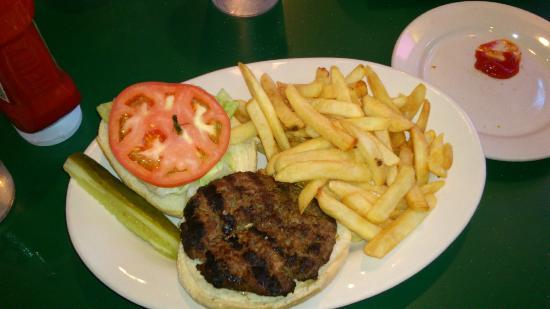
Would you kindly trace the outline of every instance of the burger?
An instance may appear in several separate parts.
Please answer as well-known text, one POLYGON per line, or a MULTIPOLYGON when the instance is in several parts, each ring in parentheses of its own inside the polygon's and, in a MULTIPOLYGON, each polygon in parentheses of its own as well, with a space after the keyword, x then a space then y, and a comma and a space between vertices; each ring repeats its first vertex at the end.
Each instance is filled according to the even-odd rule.
POLYGON ((226 176, 198 189, 197 193, 188 201, 181 226, 181 244, 179 250, 177 264, 179 281, 191 297, 200 304, 214 308, 268 308, 287 307, 303 301, 318 292, 330 282, 345 261, 349 249, 351 234, 347 229, 322 212, 314 199, 302 214, 298 211, 297 200, 301 188, 296 184, 277 182, 272 177, 252 172, 238 172, 226 176))
POLYGON ((215 97, 195 85, 152 82, 134 84, 122 91, 112 102, 100 105, 97 110, 101 116, 97 141, 111 166, 125 184, 167 215, 182 217, 181 238, 177 260, 177 270, 179 281, 191 297, 206 307, 229 308, 258 308, 287 307, 303 301, 318 292, 330 282, 344 262, 349 250, 351 233, 332 218, 323 213, 314 199, 302 214, 298 211, 297 202, 301 187, 296 184, 277 182, 272 177, 255 172, 257 163, 256 141, 252 140, 236 145, 229 145, 232 115, 238 105, 223 90, 215 97))

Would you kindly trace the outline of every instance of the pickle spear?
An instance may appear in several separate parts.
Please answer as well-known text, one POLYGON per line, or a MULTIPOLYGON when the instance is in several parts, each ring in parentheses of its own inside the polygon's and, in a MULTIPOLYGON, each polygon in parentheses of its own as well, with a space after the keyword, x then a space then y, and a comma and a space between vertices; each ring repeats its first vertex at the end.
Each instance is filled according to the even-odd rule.
POLYGON ((168 218, 144 199, 125 185, 102 166, 98 163, 83 153, 73 153, 65 162, 63 168, 81 186, 97 200, 125 226, 129 230, 150 244, 160 253, 172 259, 176 260, 178 251, 179 241, 179 230, 168 218))

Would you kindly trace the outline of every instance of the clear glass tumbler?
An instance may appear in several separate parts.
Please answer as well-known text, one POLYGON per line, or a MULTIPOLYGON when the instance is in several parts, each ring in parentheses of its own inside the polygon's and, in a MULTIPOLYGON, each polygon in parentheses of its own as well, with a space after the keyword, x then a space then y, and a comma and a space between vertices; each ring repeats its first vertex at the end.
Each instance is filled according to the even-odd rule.
POLYGON ((233 16, 244 17, 250 17, 259 15, 264 13, 271 9, 279 0, 212 0, 213 4, 219 9, 223 12, 233 16))

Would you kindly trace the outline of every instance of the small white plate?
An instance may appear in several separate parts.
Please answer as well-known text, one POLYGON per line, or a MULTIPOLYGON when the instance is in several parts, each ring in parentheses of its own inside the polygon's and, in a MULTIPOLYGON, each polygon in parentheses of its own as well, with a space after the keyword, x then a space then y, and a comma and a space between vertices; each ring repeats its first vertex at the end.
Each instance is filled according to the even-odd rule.
MULTIPOLYGON (((477 133, 465 112, 446 95, 427 84, 427 97, 432 101, 432 113, 428 126, 436 131, 445 133, 445 139, 454 146, 454 162, 443 189, 437 193, 438 205, 414 232, 383 259, 379 260, 363 255, 361 244, 354 245, 343 267, 329 286, 299 307, 304 308, 317 308, 338 307, 364 299, 382 292, 398 284, 420 271, 446 249, 465 227, 476 209, 484 188, 485 178, 485 161, 477 133)), ((117 220, 72 179, 68 186, 66 205, 66 221, 71 240, 79 256, 95 276, 120 295, 142 306, 158 308, 181 308, 198 307, 180 286, 178 282, 175 262, 163 257, 121 225, 117 220)), ((332 58, 307 58, 267 61, 248 65, 257 77, 262 73, 269 73, 274 80, 300 83, 312 81, 317 67, 339 66, 343 72, 349 72, 357 65, 366 61, 332 58)), ((207 74, 188 81, 214 94, 223 86, 233 97, 245 99, 250 97, 238 68, 232 67, 207 74)), ((370 63, 386 85, 390 94, 410 91, 421 81, 412 76, 385 66, 370 63)), ((85 152, 106 167, 111 168, 94 140, 85 152)))
POLYGON ((488 158, 506 161, 523 161, 540 159, 550 157, 550 23, 542 18, 533 14, 511 6, 496 3, 472 1, 448 4, 433 9, 416 18, 401 34, 394 48, 392 59, 392 67, 419 77, 439 88, 453 98, 462 106, 471 118, 480 134, 485 154, 488 158), (520 47, 522 57, 519 74, 511 78, 502 80, 489 77, 474 68, 476 48, 483 43, 504 38, 510 40, 520 47))

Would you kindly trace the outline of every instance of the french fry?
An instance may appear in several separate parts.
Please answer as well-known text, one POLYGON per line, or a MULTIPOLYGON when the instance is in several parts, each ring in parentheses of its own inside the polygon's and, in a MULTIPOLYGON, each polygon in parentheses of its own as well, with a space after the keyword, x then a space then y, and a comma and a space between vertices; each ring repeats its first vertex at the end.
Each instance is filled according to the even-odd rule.
POLYGON ((362 64, 358 64, 345 78, 345 82, 348 84, 356 83, 357 82, 362 80, 365 75, 365 70, 363 65, 362 64))
POLYGON ((345 129, 340 122, 340 120, 333 118, 330 119, 334 127, 342 131, 346 131, 345 129))
POLYGON ((335 161, 317 160, 315 161, 295 162, 290 164, 275 174, 275 180, 283 182, 293 182, 307 181, 320 178, 337 179, 351 181, 368 181, 371 177, 371 173, 366 165, 349 161, 335 161))
POLYGON ((368 137, 374 142, 380 151, 382 157, 382 161, 385 165, 389 166, 393 166, 399 163, 399 157, 394 154, 392 150, 379 140, 376 136, 369 132, 365 132, 368 137))
POLYGON ((405 199, 401 199, 394 210, 390 214, 388 219, 383 222, 377 225, 383 228, 387 226, 403 213, 407 208, 408 207, 406 202, 405 199))
POLYGON ((330 84, 330 75, 329 71, 325 68, 321 67, 318 67, 316 71, 315 80, 319 82, 324 85, 330 84))
POLYGON ((410 120, 412 120, 417 113, 421 106, 424 101, 426 92, 426 88, 424 84, 420 83, 421 84, 417 85, 410 95, 406 97, 406 102, 400 109, 404 117, 410 120))
POLYGON ((395 210, 404 210, 408 208, 408 205, 405 199, 400 199, 395 208, 395 210))
POLYGON ((407 140, 404 132, 390 132, 390 139, 392 147, 392 149, 400 149, 398 148, 405 144, 406 144, 407 140))
POLYGON ((312 138, 319 138, 321 135, 311 127, 310 126, 306 126, 304 130, 307 136, 311 137, 312 138))
POLYGON ((342 150, 349 150, 354 146, 355 140, 352 136, 342 131, 335 128, 332 124, 330 120, 315 110, 298 92, 295 87, 289 85, 286 90, 287 97, 296 113, 306 125, 311 127, 324 138, 329 141, 342 150))
POLYGON ((445 161, 444 155, 444 151, 443 147, 444 143, 444 137, 443 133, 438 135, 432 143, 429 148, 428 165, 430 171, 434 174, 440 177, 445 178, 447 175, 447 170, 443 167, 444 159, 445 161))
POLYGON ((428 155, 428 148, 427 143, 421 129, 416 126, 410 130, 414 153, 414 166, 416 174, 417 182, 420 185, 426 184, 429 178, 428 155))
POLYGON ((288 155, 308 151, 313 150, 333 148, 332 144, 326 140, 322 138, 315 138, 306 141, 293 147, 278 153, 269 160, 266 169, 267 175, 273 175, 275 171, 275 165, 279 157, 283 155, 288 155))
POLYGON ((427 202, 420 188, 415 184, 409 191, 405 196, 405 199, 409 207, 416 210, 421 211, 425 211, 429 210, 429 207, 427 202))
POLYGON ((310 137, 306 132, 305 129, 300 129, 298 130, 290 131, 286 131, 285 134, 286 134, 288 139, 305 138, 303 139, 310 137))
POLYGON ((364 116, 363 111, 359 105, 350 102, 334 100, 335 99, 311 99, 311 104, 319 113, 337 116, 352 118, 364 116))
POLYGON ((327 181, 326 179, 315 179, 317 180, 312 180, 307 183, 304 187, 300 193, 298 197, 298 204, 300 213, 302 214, 313 199, 321 187, 325 185, 327 181))
POLYGON ((362 98, 363 96, 368 95, 368 87, 366 83, 362 80, 359 80, 351 85, 351 87, 352 93, 356 93, 355 94, 358 98, 362 98))
POLYGON ((374 134, 379 141, 387 148, 391 150, 392 149, 390 136, 388 131, 386 130, 378 130, 374 131, 374 134))
POLYGON ((412 151, 410 147, 406 145, 402 145, 400 148, 399 156, 400 160, 400 165, 403 166, 413 166, 414 164, 414 156, 412 151))
POLYGON ((269 124, 260 107, 256 100, 252 99, 247 105, 247 111, 254 125, 262 143, 266 156, 269 159, 279 151, 269 124))
POLYGON ((431 193, 425 195, 426 203, 427 201, 430 210, 434 209, 436 207, 437 203, 437 199, 435 195, 431 193))
POLYGON ((355 148, 350 151, 351 152, 353 157, 353 161, 354 161, 358 163, 366 163, 365 159, 358 148, 355 148))
POLYGON ((285 128, 293 129, 297 128, 299 129, 304 127, 304 123, 302 121, 290 108, 284 101, 284 99, 273 81, 269 75, 263 74, 260 79, 260 82, 262 87, 271 101, 277 115, 285 128))
POLYGON ((428 100, 424 100, 421 111, 418 117, 415 125, 421 129, 421 131, 425 131, 428 122, 431 106, 430 102, 428 100))
MULTIPOLYGON (((356 92, 351 88, 349 88, 349 92, 351 101, 352 103, 358 106, 360 106, 362 105, 360 97, 358 97, 356 92)), ((363 113, 362 114, 363 116, 363 113)))
POLYGON ((428 146, 430 146, 433 141, 436 137, 436 134, 434 130, 426 130, 424 133, 426 140, 428 146))
POLYGON ((249 121, 245 123, 237 126, 231 129, 230 139, 230 143, 231 145, 236 144, 238 144, 255 136, 258 134, 255 126, 253 122, 249 121))
POLYGON ((362 217, 367 219, 367 215, 369 211, 372 207, 372 204, 368 201, 366 197, 358 191, 344 196, 341 200, 343 204, 344 204, 354 211, 362 217))
POLYGON ((347 182, 339 180, 331 180, 327 183, 327 187, 339 197, 340 199, 347 195, 354 193, 360 190, 361 190, 361 188, 347 182))
POLYGON ((357 145, 368 167, 371 172, 375 184, 380 185, 384 183, 386 178, 385 170, 382 165, 383 163, 382 158, 382 154, 376 143, 367 134, 368 132, 362 131, 356 127, 352 124, 344 121, 342 124, 358 141, 357 145))
POLYGON ((361 117, 357 118, 347 119, 345 121, 352 122, 355 126, 364 131, 372 131, 385 130, 390 126, 390 121, 388 118, 380 117, 361 117))
MULTIPOLYGON (((359 144, 365 143, 365 147, 369 148, 370 153, 375 157, 375 160, 381 160, 385 165, 390 166, 395 165, 399 163, 399 158, 394 154, 392 150, 379 140, 376 136, 369 132, 364 132, 360 130, 355 126, 351 124, 345 122, 341 122, 345 128, 351 132, 358 140, 359 144), (370 143, 366 142, 366 139, 370 139, 370 143), (376 148, 377 150, 373 149, 376 148)), ((380 133, 382 135, 384 134, 380 133)))
POLYGON ((401 108, 401 107, 405 105, 407 100, 407 96, 403 95, 404 94, 400 94, 396 97, 391 99, 395 106, 397 106, 400 110, 401 108))
POLYGON ((447 143, 446 142, 443 146, 443 150, 444 158, 442 166, 447 170, 451 168, 453 161, 453 149, 451 144, 447 143))
POLYGON ((391 142, 389 132, 386 130, 378 130, 373 132, 377 140, 383 144, 379 148, 381 152, 383 158, 383 162, 387 165, 386 182, 387 185, 391 185, 397 175, 398 170, 397 169, 397 165, 399 162, 399 158, 392 150, 391 142))
MULTIPOLYGON (((398 162, 399 159, 394 153, 392 150, 391 139, 388 131, 386 130, 376 130, 378 131, 374 131, 374 133, 376 137, 387 149, 395 158, 398 162)), ((396 164, 392 164, 394 165, 389 165, 387 168, 386 179, 386 183, 388 186, 392 184, 397 176, 398 172, 398 168, 396 164)), ((385 162, 388 161, 387 159, 385 162)))
POLYGON ((393 183, 376 202, 373 206, 368 215, 368 219, 373 222, 378 223, 385 221, 396 207, 398 203, 407 193, 411 189, 415 183, 415 177, 414 169, 409 166, 402 166, 399 171, 398 175, 393 183))
POLYGON ((320 97, 328 99, 336 99, 337 97, 337 92, 333 84, 324 84, 323 87, 320 97))
POLYGON ((408 130, 415 125, 411 121, 402 116, 400 113, 393 110, 376 99, 372 97, 368 96, 363 96, 363 110, 367 116, 373 116, 382 117, 390 119, 390 124, 388 128, 389 132, 400 132, 408 130))
POLYGON ((386 191, 388 187, 384 185, 374 185, 370 182, 354 182, 350 183, 361 188, 367 192, 371 195, 373 199, 371 201, 369 198, 369 201, 373 202, 377 200, 386 191))
POLYGON ((314 161, 319 159, 333 161, 351 161, 353 158, 351 152, 344 152, 338 149, 330 149, 313 150, 291 154, 283 154, 277 158, 277 162, 275 164, 275 172, 279 171, 294 162, 314 161))
POLYGON ((255 98, 266 118, 273 135, 279 147, 284 150, 290 148, 290 145, 278 117, 277 116, 273 106, 269 98, 252 72, 245 64, 239 62, 238 66, 244 78, 246 84, 253 98, 255 98))
POLYGON ((320 208, 327 214, 335 219, 363 239, 367 240, 371 239, 380 232, 380 228, 362 217, 334 198, 328 193, 326 189, 320 189, 316 197, 319 203, 320 208))
POLYGON ((445 185, 445 181, 441 180, 437 180, 439 181, 428 182, 430 183, 425 184, 420 187, 421 190, 424 195, 433 194, 437 192, 445 185))
POLYGON ((331 75, 331 80, 334 88, 336 92, 336 99, 340 101, 352 102, 348 87, 344 77, 338 67, 334 66, 332 66, 330 71, 331 75))
POLYGON ((405 210, 406 209, 401 209, 397 208, 395 209, 394 209, 387 220, 380 224, 378 225, 381 225, 385 223, 386 222, 388 222, 388 223, 384 225, 384 227, 390 225, 388 224, 396 220, 405 210), (390 222, 387 221, 391 220, 390 222))
POLYGON ((328 188, 333 192, 341 199, 342 199, 346 196, 353 194, 359 194, 363 196, 371 205, 381 196, 376 192, 371 190, 367 190, 362 188, 358 186, 345 181, 337 180, 332 180, 327 183, 328 188))
POLYGON ((390 166, 387 168, 386 179, 386 183, 388 186, 392 184, 395 180, 397 176, 398 172, 398 166, 396 165, 392 165, 394 166, 390 166))
POLYGON ((350 231, 351 233, 351 242, 353 243, 362 242, 363 240, 363 239, 359 237, 356 233, 350 231))
POLYGON ((339 197, 340 199, 347 195, 358 191, 362 189, 349 183, 341 180, 332 180, 327 183, 327 187, 339 197))
MULTIPOLYGON (((303 97, 310 98, 315 98, 320 96, 322 92, 323 87, 323 83, 320 82, 316 80, 312 82, 307 84, 293 84, 293 85, 303 97)), ((284 92, 288 86, 288 84, 282 82, 278 82, 277 85, 279 90, 284 93, 284 92)))
MULTIPOLYGON (((354 105, 360 106, 362 105, 361 100, 353 90, 354 89, 350 89, 349 94, 351 99, 351 103, 356 104, 354 105)), ((360 114, 363 115, 363 113, 360 114)))
POLYGON ((249 121, 251 119, 250 118, 246 110, 246 106, 247 102, 243 100, 236 100, 239 104, 238 108, 237 109, 234 114, 235 118, 237 118, 241 123, 245 123, 249 121))
POLYGON ((372 92, 374 97, 391 109, 395 111, 399 111, 398 107, 394 105, 384 85, 377 74, 374 72, 370 66, 365 66, 365 73, 367 77, 367 80, 372 92))
POLYGON ((382 258, 414 230, 424 219, 427 216, 428 212, 418 211, 410 209, 407 209, 394 221, 387 226, 364 246, 363 250, 366 255, 378 258, 382 258))
POLYGON ((319 97, 321 93, 323 88, 323 84, 319 82, 315 81, 312 82, 308 84, 297 84, 296 87, 302 96, 310 98, 314 98, 319 97))

